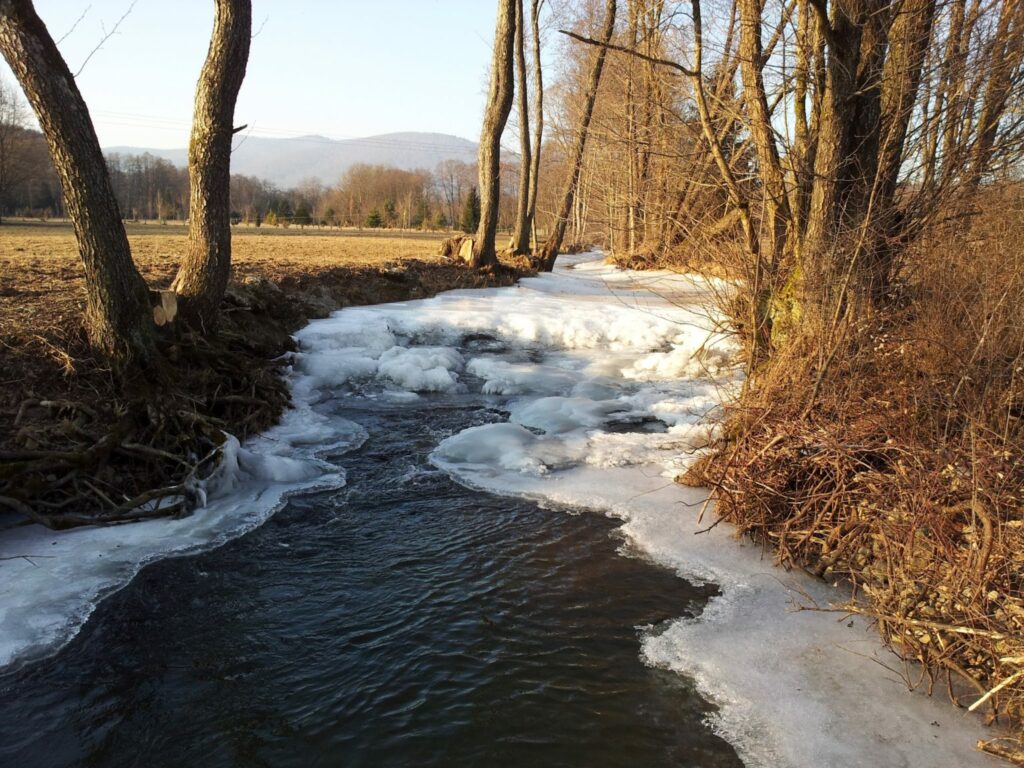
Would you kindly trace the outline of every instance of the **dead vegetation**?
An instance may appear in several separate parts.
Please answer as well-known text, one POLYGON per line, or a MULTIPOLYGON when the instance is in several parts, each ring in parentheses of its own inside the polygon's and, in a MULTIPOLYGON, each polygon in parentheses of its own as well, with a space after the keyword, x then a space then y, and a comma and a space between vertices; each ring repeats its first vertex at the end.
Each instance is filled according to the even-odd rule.
MULTIPOLYGON (((1018 246, 1024 236, 1024 189, 1017 185, 987 191, 974 200, 970 216, 954 216, 932 228, 909 250, 893 309, 829 333, 818 330, 790 343, 759 373, 757 386, 731 411, 725 440, 716 455, 696 467, 684 481, 713 487, 720 516, 771 548, 781 566, 802 568, 827 579, 850 582, 856 593, 849 609, 873 617, 883 637, 905 658, 922 664, 915 679, 908 666, 908 682, 932 690, 941 684, 958 704, 985 711, 989 720, 1018 725, 1024 718, 1024 315, 1024 256, 1018 246)), ((1019 762, 1022 755, 1015 740, 996 740, 981 747, 1019 762)))
MULTIPOLYGON (((216 465, 224 431, 242 439, 271 425, 290 402, 281 372, 292 345, 290 334, 309 318, 323 316, 338 307, 423 297, 446 289, 510 283, 517 273, 509 268, 485 276, 437 258, 438 239, 249 235, 235 237, 235 276, 222 306, 222 323, 216 335, 163 331, 159 341, 165 362, 158 370, 127 378, 116 376, 104 358, 89 347, 83 325, 85 291, 77 250, 69 227, 4 227, 0 234, 0 447, 0 507, 54 528, 186 513, 198 503, 197 485, 216 465)), ((132 246, 139 269, 150 284, 164 288, 172 279, 185 242, 184 230, 152 226, 131 228, 132 246)))

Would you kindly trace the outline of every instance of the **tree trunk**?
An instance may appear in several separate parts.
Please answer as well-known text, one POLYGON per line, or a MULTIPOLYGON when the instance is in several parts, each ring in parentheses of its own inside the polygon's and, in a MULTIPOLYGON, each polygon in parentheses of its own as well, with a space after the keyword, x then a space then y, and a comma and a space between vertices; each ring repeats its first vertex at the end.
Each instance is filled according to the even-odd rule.
POLYGON ((1024 5, 1018 0, 1004 0, 988 66, 990 74, 978 120, 977 135, 972 158, 969 181, 972 186, 977 186, 985 175, 990 171, 1000 122, 1004 116, 1017 71, 1024 57, 1024 5))
POLYGON ((231 271, 230 188, 230 162, 235 104, 245 74, 251 38, 251 0, 216 0, 215 22, 208 52, 197 86, 189 151, 190 198, 188 251, 172 286, 181 297, 181 312, 185 321, 203 328, 213 328, 231 271))
POLYGON ((739 0, 740 18, 740 43, 739 52, 746 107, 750 123, 751 136, 756 150, 765 203, 764 223, 766 232, 764 239, 767 247, 760 250, 769 254, 769 263, 778 264, 783 252, 791 219, 783 172, 770 114, 762 71, 764 64, 761 31, 761 0, 739 0))
POLYGON ((809 205, 806 234, 801 250, 801 262, 797 267, 801 290, 797 299, 806 309, 821 316, 826 314, 842 272, 839 242, 844 222, 851 212, 845 210, 845 199, 853 172, 852 134, 857 107, 858 73, 865 11, 864 6, 872 0, 838 0, 833 4, 831 20, 824 12, 824 3, 811 0, 828 47, 824 89, 818 110, 818 123, 813 185, 809 205))
POLYGON ((516 20, 518 0, 499 0, 497 20, 488 98, 479 147, 479 177, 481 193, 481 214, 471 266, 478 269, 498 266, 495 243, 500 197, 500 140, 513 102, 513 60, 516 20))
POLYGON ((597 49, 593 66, 590 73, 584 107, 576 133, 569 168, 569 172, 565 192, 551 232, 544 245, 538 260, 538 267, 544 271, 551 271, 560 250, 579 181, 587 138, 607 50, 606 44, 610 42, 614 31, 616 11, 616 0, 606 0, 606 10, 604 26, 600 40, 602 44, 597 49))
POLYGON ((84 267, 87 295, 85 325, 91 343, 120 367, 150 364, 155 358, 154 329, 147 286, 132 262, 130 248, 100 146, 86 105, 67 66, 30 0, 0 0, 0 50, 20 83, 39 120, 63 190, 67 212, 72 221, 84 267))
POLYGON ((531 18, 533 42, 534 113, 533 123, 534 141, 531 160, 530 183, 528 206, 530 223, 536 248, 536 209, 538 190, 544 120, 543 99, 543 82, 541 60, 540 26, 539 21, 540 10, 543 0, 531 0, 531 18))
POLYGON ((530 252, 531 212, 529 207, 532 163, 530 136, 529 104, 527 84, 527 73, 525 55, 525 42, 526 32, 523 8, 523 0, 516 0, 516 31, 515 35, 516 79, 518 90, 518 108, 520 143, 520 168, 517 213, 512 252, 518 255, 524 255, 530 252))
POLYGON ((937 0, 905 0, 889 32, 889 50, 883 74, 881 98, 881 133, 878 156, 878 174, 876 198, 877 220, 875 239, 869 254, 872 261, 869 268, 871 302, 877 304, 884 298, 893 277, 893 261, 895 253, 891 240, 900 234, 896 195, 899 173, 904 161, 904 151, 914 105, 917 101, 924 61, 930 42, 937 0))

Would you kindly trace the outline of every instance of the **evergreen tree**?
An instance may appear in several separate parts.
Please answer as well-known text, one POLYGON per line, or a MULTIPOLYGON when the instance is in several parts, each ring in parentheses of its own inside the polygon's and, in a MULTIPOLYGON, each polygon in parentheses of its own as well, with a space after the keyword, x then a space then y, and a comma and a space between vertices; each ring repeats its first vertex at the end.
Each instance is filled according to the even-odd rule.
POLYGON ((393 226, 397 221, 397 213, 395 203, 389 199, 384 202, 384 216, 383 214, 384 223, 388 226, 393 226))
POLYGON ((371 228, 379 228, 383 226, 383 220, 379 209, 373 208, 365 220, 365 226, 371 228))
POLYGON ((479 226, 481 211, 481 202, 477 187, 471 187, 464 203, 461 221, 461 229, 468 234, 472 234, 476 232, 479 226))
POLYGON ((435 222, 436 229, 445 230, 449 228, 449 222, 443 210, 440 210, 437 215, 435 222))
POLYGON ((417 228, 425 228, 429 226, 430 213, 430 209, 426 200, 422 197, 418 199, 410 222, 410 226, 417 228))

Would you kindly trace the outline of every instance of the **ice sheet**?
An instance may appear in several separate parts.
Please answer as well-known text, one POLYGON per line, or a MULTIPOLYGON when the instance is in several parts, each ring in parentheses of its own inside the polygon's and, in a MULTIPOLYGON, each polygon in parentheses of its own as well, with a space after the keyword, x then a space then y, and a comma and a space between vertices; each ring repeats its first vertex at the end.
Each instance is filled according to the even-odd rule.
POLYGON ((156 559, 213 548, 252 529, 272 515, 290 494, 317 488, 335 488, 345 485, 344 470, 319 458, 322 453, 350 450, 366 439, 365 429, 350 421, 321 413, 302 402, 275 427, 242 446, 229 435, 219 471, 197 491, 206 498, 206 506, 181 519, 160 519, 110 527, 87 527, 56 533, 37 525, 17 527, 0 533, 0 667, 52 654, 73 637, 102 598, 128 583, 143 565, 156 559))

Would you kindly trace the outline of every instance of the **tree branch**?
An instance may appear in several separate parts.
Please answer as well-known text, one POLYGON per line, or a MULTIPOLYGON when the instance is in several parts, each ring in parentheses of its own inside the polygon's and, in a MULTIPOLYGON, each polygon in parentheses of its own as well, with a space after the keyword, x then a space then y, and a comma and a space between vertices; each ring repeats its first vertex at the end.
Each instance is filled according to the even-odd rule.
POLYGON ((698 73, 674 61, 648 55, 631 48, 611 43, 606 43, 566 30, 559 30, 559 32, 579 42, 625 53, 653 64, 667 67, 677 71, 689 77, 696 77, 698 73))
POLYGON ((79 68, 73 75, 76 79, 82 72, 90 60, 117 31, 121 24, 130 14, 134 8, 137 0, 132 0, 129 6, 122 16, 117 21, 109 31, 105 33, 98 43, 86 57, 79 68))
POLYGON ((835 31, 828 17, 827 0, 808 0, 809 4, 813 9, 819 20, 825 38, 831 48, 836 48, 836 38, 835 31))

